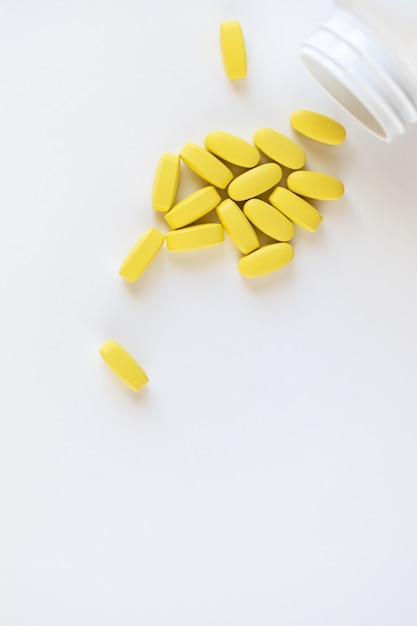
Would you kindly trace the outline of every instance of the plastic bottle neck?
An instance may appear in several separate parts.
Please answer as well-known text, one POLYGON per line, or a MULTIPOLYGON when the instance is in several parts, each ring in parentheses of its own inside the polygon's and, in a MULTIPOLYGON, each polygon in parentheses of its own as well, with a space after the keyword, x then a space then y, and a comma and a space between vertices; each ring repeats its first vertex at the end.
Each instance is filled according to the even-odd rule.
POLYGON ((342 106, 375 135, 388 142, 404 132, 407 124, 417 121, 417 87, 394 57, 387 51, 355 16, 344 10, 339 10, 331 19, 322 25, 311 39, 304 43, 301 49, 301 56, 307 67, 318 80, 342 106))

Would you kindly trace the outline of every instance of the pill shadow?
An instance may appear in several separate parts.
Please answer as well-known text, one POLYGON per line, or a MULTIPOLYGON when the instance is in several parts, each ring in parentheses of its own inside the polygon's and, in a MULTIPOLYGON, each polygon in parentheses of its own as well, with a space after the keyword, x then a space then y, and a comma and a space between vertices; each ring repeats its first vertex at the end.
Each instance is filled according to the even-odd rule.
POLYGON ((276 291, 280 290, 282 294, 292 286, 296 278, 295 257, 289 264, 281 268, 276 271, 266 275, 252 278, 241 277, 243 286, 247 291, 256 294, 272 290, 276 291))
POLYGON ((204 269, 214 266, 220 268, 224 267, 224 264, 228 262, 227 256, 228 256, 226 248, 228 243, 226 240, 218 244, 197 250, 177 251, 167 251, 169 256, 169 263, 176 272, 177 268, 184 276, 194 276, 198 277, 200 272, 204 269))
POLYGON ((192 193, 210 184, 203 179, 194 172, 188 167, 185 164, 181 159, 180 162, 180 173, 177 191, 175 196, 174 205, 192 193))
POLYGON ((247 78, 243 78, 241 79, 233 80, 229 81, 232 89, 235 94, 239 96, 244 97, 249 93, 248 80, 247 78))
POLYGON ((148 383, 147 385, 140 390, 136 392, 129 389, 131 392, 128 396, 128 400, 129 404, 134 406, 143 409, 143 418, 151 413, 147 410, 151 404, 152 396, 152 391, 148 386, 152 383, 148 383))
POLYGON ((342 174, 346 171, 345 164, 350 157, 351 150, 348 143, 344 143, 339 145, 331 145, 323 144, 307 137, 302 136, 293 131, 291 132, 292 138, 306 153, 306 163, 302 170, 313 171, 320 171, 333 176, 338 176, 342 174))

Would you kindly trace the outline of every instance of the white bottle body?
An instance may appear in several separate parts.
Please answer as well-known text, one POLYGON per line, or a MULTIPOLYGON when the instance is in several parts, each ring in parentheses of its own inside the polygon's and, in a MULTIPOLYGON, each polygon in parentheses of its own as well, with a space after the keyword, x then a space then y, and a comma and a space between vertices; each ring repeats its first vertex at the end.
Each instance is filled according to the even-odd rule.
POLYGON ((335 14, 329 21, 322 25, 311 39, 303 44, 301 52, 304 63, 329 92, 370 131, 387 141, 404 132, 407 124, 417 122, 417 0, 334 0, 335 14))

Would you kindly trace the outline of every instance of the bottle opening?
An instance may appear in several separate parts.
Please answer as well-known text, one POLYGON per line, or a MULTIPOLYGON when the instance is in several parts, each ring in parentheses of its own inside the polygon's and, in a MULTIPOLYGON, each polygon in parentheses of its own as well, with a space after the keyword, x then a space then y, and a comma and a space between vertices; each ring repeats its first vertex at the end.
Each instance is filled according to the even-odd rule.
POLYGON ((338 101, 341 106, 351 114, 363 125, 375 135, 383 140, 388 141, 392 139, 376 117, 371 112, 367 106, 357 97, 347 83, 348 79, 342 77, 339 73, 337 66, 332 67, 331 61, 327 59, 325 64, 321 58, 316 60, 309 50, 303 48, 302 53, 302 58, 306 66, 325 89, 338 101))

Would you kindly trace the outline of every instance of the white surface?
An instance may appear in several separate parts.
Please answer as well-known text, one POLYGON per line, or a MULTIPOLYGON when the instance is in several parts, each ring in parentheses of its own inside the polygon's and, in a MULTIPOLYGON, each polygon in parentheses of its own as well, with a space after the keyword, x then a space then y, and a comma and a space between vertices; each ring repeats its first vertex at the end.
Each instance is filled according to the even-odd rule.
POLYGON ((0 466, 0 623, 9 626, 112 626, 341 625, 416 626, 417 502, 416 411, 417 295, 416 126, 393 145, 384 145, 350 120, 310 77, 298 58, 299 45, 331 11, 329 2, 307 0, 281 5, 275 1, 243 2, 167 2, 74 0, 62 3, 2 0, 0 7, 0 53, 2 60, 1 138, 1 314, 2 330, 0 466), (164 222, 150 211, 150 193, 155 166, 162 151, 178 151, 186 141, 201 142, 208 131, 219 128, 250 138, 260 125, 288 132, 288 116, 295 108, 312 108, 334 116, 346 125, 350 138, 337 150, 306 145, 309 167, 340 175, 347 186, 344 200, 320 206, 326 219, 317 234, 296 231, 294 263, 276 274, 248 283, 237 272, 238 255, 229 240, 217 248, 183 256, 163 251, 137 285, 130 287, 116 274, 121 259, 144 229, 164 222), (244 85, 230 85, 223 72, 218 43, 218 22, 235 17, 241 21, 247 44, 249 72, 244 85), (110 337, 120 341, 140 360, 152 382, 136 396, 118 382, 100 359, 97 348, 110 337))

